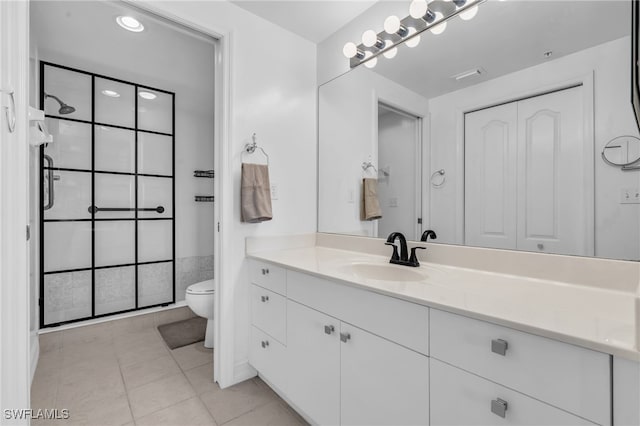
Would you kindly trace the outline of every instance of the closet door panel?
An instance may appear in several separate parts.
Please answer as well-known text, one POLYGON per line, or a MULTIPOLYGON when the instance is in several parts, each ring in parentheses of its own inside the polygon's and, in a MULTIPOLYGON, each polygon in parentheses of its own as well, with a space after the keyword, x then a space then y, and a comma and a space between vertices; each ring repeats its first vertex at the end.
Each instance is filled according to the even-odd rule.
POLYGON ((517 248, 523 250, 578 255, 593 255, 593 233, 588 231, 590 212, 593 206, 589 196, 593 191, 591 176, 593 171, 589 160, 593 147, 585 142, 583 102, 583 88, 581 86, 531 98, 518 102, 518 229, 517 248))
POLYGON ((484 247, 511 249, 516 249, 516 166, 517 108, 515 102, 474 112, 465 115, 465 244, 484 247))

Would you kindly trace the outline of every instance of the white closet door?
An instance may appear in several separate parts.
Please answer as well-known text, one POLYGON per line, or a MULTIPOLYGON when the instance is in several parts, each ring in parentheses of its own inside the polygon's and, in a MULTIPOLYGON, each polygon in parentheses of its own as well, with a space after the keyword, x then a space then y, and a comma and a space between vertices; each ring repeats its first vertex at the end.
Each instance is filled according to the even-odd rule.
POLYGON ((584 140, 583 87, 573 88, 528 99, 518 102, 518 228, 517 248, 521 250, 578 255, 593 255, 593 239, 588 227, 591 205, 593 165, 589 161, 593 147, 584 140))
POLYGON ((516 171, 517 155, 516 151, 517 125, 517 107, 515 102, 470 113, 465 115, 465 245, 510 249, 516 249, 516 171))

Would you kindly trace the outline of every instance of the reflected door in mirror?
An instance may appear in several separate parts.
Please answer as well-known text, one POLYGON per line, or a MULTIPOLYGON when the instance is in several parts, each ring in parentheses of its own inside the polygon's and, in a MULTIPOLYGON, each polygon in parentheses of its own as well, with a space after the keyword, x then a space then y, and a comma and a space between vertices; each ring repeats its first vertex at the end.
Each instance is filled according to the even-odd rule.
POLYGON ((591 148, 584 140, 583 90, 580 86, 470 113, 465 116, 465 242, 469 245, 577 255, 594 255, 593 232, 593 174, 590 158, 591 148))

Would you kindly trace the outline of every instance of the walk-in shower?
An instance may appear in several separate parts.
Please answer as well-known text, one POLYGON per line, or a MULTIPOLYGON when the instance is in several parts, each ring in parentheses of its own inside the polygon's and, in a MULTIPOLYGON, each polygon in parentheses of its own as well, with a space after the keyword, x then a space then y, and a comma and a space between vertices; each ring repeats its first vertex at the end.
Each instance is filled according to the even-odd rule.
POLYGON ((40 107, 45 110, 47 126, 55 141, 41 149, 40 310, 40 326, 46 327, 172 303, 176 301, 175 278, 175 161, 175 95, 171 92, 46 62, 40 62, 40 107))

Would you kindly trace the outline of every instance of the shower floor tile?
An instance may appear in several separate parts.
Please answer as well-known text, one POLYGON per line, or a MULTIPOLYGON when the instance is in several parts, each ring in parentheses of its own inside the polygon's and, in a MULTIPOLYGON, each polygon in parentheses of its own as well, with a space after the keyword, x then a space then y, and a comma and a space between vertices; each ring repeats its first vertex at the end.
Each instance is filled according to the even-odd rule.
MULTIPOLYGON (((149 315, 140 316, 140 323, 136 323, 135 317, 102 323, 98 326, 90 326, 44 334, 39 338, 43 347, 31 388, 32 409, 68 409, 70 418, 57 420, 33 419, 32 425, 178 425, 182 426, 197 425, 306 425, 305 421, 298 415, 263 382, 258 377, 222 390, 212 381, 213 350, 204 348, 203 341, 170 351, 164 344, 155 326, 168 314, 156 312, 152 321, 149 315)), ((183 317, 191 316, 189 308, 178 308, 174 314, 183 317)))

